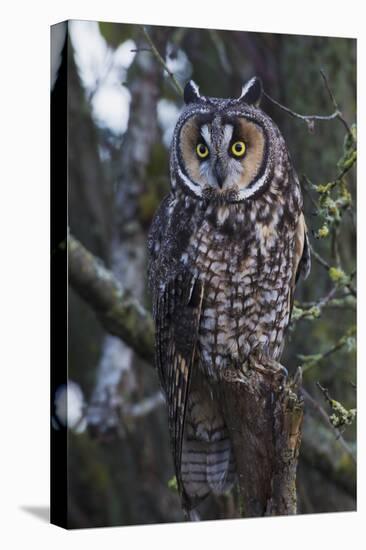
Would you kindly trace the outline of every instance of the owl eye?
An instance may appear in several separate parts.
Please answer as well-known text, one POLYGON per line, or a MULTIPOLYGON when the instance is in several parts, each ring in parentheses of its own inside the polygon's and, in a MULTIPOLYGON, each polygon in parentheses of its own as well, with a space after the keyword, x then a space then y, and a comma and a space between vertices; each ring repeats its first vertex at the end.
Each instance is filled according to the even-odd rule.
POLYGON ((209 151, 207 146, 203 143, 198 143, 197 147, 196 148, 196 152, 199 158, 203 159, 207 157, 209 155, 209 151))
POLYGON ((242 141, 237 141, 232 144, 231 149, 232 154, 236 157, 241 157, 244 155, 246 148, 246 146, 244 142, 242 141))

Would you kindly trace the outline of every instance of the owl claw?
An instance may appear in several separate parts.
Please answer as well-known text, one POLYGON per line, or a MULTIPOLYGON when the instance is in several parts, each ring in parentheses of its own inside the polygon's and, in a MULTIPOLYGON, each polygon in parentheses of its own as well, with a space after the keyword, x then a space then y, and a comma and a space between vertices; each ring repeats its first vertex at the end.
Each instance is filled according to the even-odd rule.
POLYGON ((276 361, 270 358, 266 357, 261 357, 257 359, 250 357, 248 362, 250 367, 261 374, 265 377, 271 377, 275 383, 279 384, 280 390, 288 378, 288 372, 286 368, 282 365, 276 361))

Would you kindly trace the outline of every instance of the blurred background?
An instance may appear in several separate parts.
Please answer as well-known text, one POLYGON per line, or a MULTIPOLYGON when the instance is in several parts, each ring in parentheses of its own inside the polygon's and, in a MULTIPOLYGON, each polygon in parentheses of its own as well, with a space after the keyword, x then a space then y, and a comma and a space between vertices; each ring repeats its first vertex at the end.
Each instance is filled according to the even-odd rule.
MULTIPOLYGON (((106 264, 138 300, 151 309, 146 283, 146 237, 154 212, 169 189, 169 144, 183 102, 167 73, 152 51, 141 26, 133 25, 72 21, 67 26, 69 155, 68 178, 70 232, 106 264)), ((303 186, 306 216, 313 248, 321 255, 323 265, 314 259, 310 278, 299 285, 293 319, 282 363, 292 372, 301 364, 304 370, 305 417, 298 473, 299 513, 335 512, 356 509, 356 431, 351 410, 356 407, 355 271, 356 239, 355 205, 356 183, 352 144, 345 140, 346 129, 339 119, 317 123, 311 134, 303 121, 291 117, 265 98, 261 106, 281 128, 303 186), (319 382, 344 409, 344 423, 328 417, 336 413, 315 383, 319 382)), ((69 294, 68 441, 69 497, 68 522, 74 528, 183 521, 183 515, 174 485, 165 406, 154 369, 142 361, 123 342, 105 333, 91 308, 70 288, 69 294)), ((261 77, 267 94, 300 114, 331 114, 335 109, 319 71, 324 70, 331 89, 350 127, 356 121, 356 41, 350 39, 148 26, 147 31, 168 68, 182 86, 193 77, 203 94, 220 97, 238 97, 243 84, 255 74, 261 77)), ((59 423, 65 420, 65 390, 61 387, 55 396, 59 423)), ((208 510, 207 518, 225 517, 230 504, 226 506, 208 510)))

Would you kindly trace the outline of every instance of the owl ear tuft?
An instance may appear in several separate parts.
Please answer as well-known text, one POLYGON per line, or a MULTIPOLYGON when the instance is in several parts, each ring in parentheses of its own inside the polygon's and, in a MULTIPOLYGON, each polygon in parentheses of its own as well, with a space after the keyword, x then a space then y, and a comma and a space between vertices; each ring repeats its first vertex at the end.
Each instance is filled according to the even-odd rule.
POLYGON ((262 98, 263 92, 263 85, 261 79, 258 77, 253 77, 243 86, 241 96, 239 97, 239 101, 252 105, 259 106, 262 98))
POLYGON ((184 92, 184 101, 188 106, 188 104, 198 102, 201 98, 201 96, 199 92, 199 88, 196 83, 192 80, 191 80, 185 85, 184 92))

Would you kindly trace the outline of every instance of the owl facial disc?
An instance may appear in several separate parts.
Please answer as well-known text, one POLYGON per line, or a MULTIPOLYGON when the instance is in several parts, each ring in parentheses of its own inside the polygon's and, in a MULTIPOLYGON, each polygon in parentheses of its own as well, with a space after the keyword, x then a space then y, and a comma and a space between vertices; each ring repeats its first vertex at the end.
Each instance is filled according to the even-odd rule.
POLYGON ((274 123, 259 107, 263 91, 261 80, 255 77, 246 83, 239 98, 235 99, 224 99, 202 96, 195 81, 189 81, 184 90, 184 98, 186 105, 175 129, 172 148, 171 166, 172 172, 172 182, 185 188, 199 198, 211 197, 221 201, 240 202, 263 191, 273 172, 279 133, 274 123))

